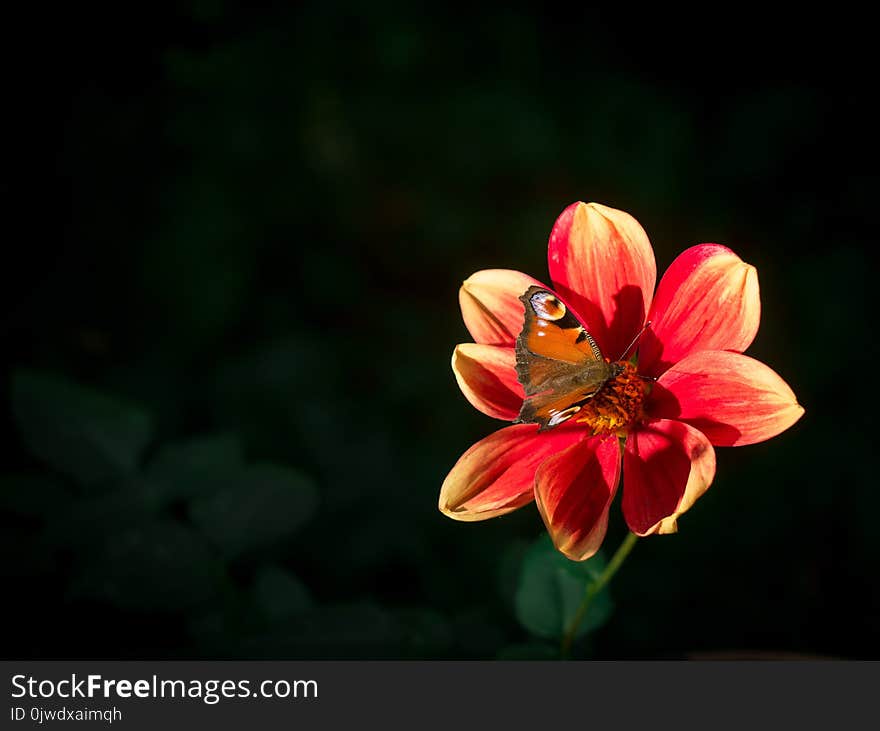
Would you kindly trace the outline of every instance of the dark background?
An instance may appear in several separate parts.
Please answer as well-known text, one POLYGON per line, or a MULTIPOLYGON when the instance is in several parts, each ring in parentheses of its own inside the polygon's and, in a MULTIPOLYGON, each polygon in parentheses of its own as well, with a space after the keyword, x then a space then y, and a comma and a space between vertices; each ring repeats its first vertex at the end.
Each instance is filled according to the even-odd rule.
MULTIPOLYGON (((653 240, 660 274, 681 249, 706 240, 727 244, 759 270, 764 320, 750 354, 775 368, 794 389, 807 414, 791 430, 765 444, 719 451, 715 485, 681 521, 679 534, 640 542, 611 589, 617 611, 575 654, 598 658, 809 655, 875 659, 880 653, 877 516, 880 511, 874 431, 876 327, 868 306, 877 189, 872 51, 864 18, 781 16, 715 9, 706 17, 627 8, 559 14, 521 9, 420 10, 408 4, 349 6, 328 2, 298 6, 192 2, 139 14, 125 7, 51 8, 9 19, 5 28, 4 262, 2 268, 3 416, 0 527, 8 657, 199 658, 489 658, 514 656, 532 639, 517 623, 511 600, 524 548, 543 532, 534 507, 478 525, 448 521, 435 508, 441 481, 462 451, 500 425, 472 409, 456 387, 448 362, 455 343, 469 340, 457 307, 460 282, 478 268, 516 268, 546 280, 546 237, 560 210, 575 200, 602 202, 635 214, 653 240)), ((625 535, 618 506, 614 506, 607 547, 625 535)))

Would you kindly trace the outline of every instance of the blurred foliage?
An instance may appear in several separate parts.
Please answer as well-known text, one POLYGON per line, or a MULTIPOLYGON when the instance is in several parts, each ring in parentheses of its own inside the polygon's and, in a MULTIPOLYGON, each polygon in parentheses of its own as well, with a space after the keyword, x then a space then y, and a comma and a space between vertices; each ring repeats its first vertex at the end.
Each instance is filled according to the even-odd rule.
MULTIPOLYGON (((788 652, 866 658, 880 651, 876 468, 868 438, 875 389, 855 365, 875 361, 867 296, 873 264, 876 134, 865 110, 870 44, 852 18, 773 19, 674 17, 670 10, 588 9, 556 18, 549 10, 419 7, 402 4, 245 4, 223 1, 180 3, 131 18, 128 7, 57 7, 51 17, 10 19, 10 104, 6 176, 7 242, 17 261, 3 268, 1 325, 6 348, 0 520, 10 626, 4 654, 20 657, 346 657, 529 658, 554 656, 548 626, 568 610, 559 601, 582 566, 534 574, 552 556, 533 553, 544 529, 533 507, 481 524, 455 524, 435 509, 440 482, 462 451, 497 426, 461 398, 448 366, 452 347, 468 338, 457 309, 458 284, 479 267, 514 267, 544 278, 547 234, 558 213, 573 200, 595 200, 633 212, 653 239, 660 271, 686 246, 709 239, 731 246, 760 272, 764 318, 751 352, 789 381, 808 412, 792 430, 766 444, 719 451, 717 481, 670 537, 641 541, 611 586, 617 612, 575 647, 579 657, 679 657, 698 652, 788 652)), ((613 548, 625 533, 614 505, 607 544, 613 548)))
POLYGON ((12 376, 12 408, 24 441, 32 453, 83 484, 90 485, 130 474, 152 435, 152 424, 145 413, 87 389, 39 374, 19 371, 12 376))
MULTIPOLYGON (((601 551, 585 562, 576 562, 569 560, 556 550, 548 535, 535 542, 525 555, 516 593, 516 610, 518 619, 525 628, 538 637, 560 640, 569 628, 577 614, 585 595, 585 588, 598 580, 606 565, 601 551)), ((575 636, 579 637, 599 627, 607 621, 614 607, 607 586, 593 598, 578 627, 575 636)))

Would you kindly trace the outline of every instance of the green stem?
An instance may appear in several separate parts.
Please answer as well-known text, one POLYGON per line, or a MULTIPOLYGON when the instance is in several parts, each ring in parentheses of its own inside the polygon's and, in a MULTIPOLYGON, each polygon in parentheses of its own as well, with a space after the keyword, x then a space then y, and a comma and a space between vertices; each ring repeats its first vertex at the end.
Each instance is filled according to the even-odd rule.
POLYGON ((561 641, 561 654, 564 659, 568 657, 578 628, 583 620, 596 595, 607 585, 620 567, 634 546, 638 538, 635 534, 630 532, 621 544, 599 577, 594 581, 590 582, 586 588, 584 596, 574 616, 566 629, 561 641))

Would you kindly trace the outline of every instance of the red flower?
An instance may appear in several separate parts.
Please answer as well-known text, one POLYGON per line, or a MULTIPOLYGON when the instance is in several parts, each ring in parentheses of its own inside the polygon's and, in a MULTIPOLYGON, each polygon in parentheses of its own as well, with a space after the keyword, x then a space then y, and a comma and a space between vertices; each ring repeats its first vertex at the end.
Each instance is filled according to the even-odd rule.
MULTIPOLYGON (((439 510, 456 520, 475 521, 502 515, 534 500, 557 548, 572 560, 584 560, 597 552, 606 532, 609 508, 622 474, 626 477, 621 510, 630 529, 639 536, 677 531, 676 520, 709 488, 715 474, 715 446, 739 446, 767 440, 794 424, 804 412, 788 385, 766 365, 742 354, 757 334, 760 312, 757 271, 724 246, 705 243, 685 250, 668 268, 654 294, 656 268, 652 248, 642 227, 630 214, 597 204, 574 203, 562 213, 549 234, 549 269, 555 292, 573 309, 606 356, 621 354, 649 319, 652 324, 640 339, 637 362, 606 383, 576 418, 539 434, 537 424, 517 424, 500 429, 467 450, 447 476, 440 491, 439 510)), ((515 270, 482 270, 464 281, 459 296, 464 321, 475 342, 456 346, 451 365, 463 394, 477 409, 494 418, 512 422, 519 415, 525 393, 516 375, 514 345, 525 319, 521 295, 537 281, 515 270)))

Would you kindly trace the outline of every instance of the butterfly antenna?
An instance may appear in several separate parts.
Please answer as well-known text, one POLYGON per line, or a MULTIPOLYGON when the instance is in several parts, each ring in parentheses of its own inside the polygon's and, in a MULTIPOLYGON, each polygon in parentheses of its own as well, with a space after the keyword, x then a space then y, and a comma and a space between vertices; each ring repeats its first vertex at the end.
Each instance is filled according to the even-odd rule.
POLYGON ((631 351, 633 347, 639 340, 644 333, 650 326, 652 321, 648 320, 643 327, 624 351, 619 358, 616 359, 616 362, 623 361, 631 351))

